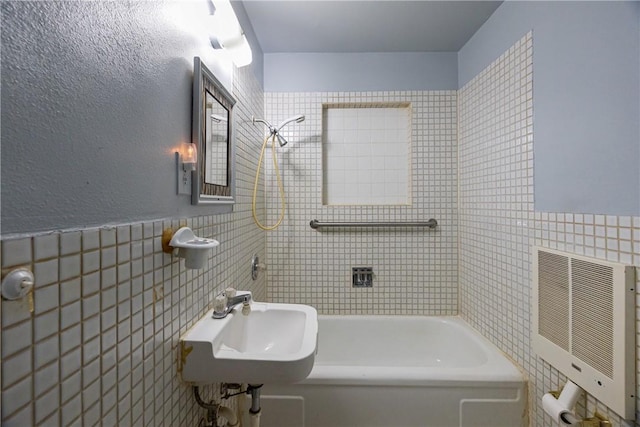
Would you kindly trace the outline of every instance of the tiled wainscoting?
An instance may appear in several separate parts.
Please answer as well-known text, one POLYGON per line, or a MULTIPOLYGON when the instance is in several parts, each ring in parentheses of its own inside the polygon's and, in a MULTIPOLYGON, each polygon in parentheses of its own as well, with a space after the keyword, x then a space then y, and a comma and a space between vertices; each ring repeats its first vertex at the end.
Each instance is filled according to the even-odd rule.
MULTIPOLYGON (((36 278, 34 297, 35 311, 31 316, 25 303, 2 301, 2 374, 3 424, 12 425, 71 425, 93 425, 100 422, 113 425, 163 425, 180 425, 197 416, 190 389, 179 383, 176 371, 176 346, 178 339, 207 309, 212 295, 235 281, 231 260, 216 250, 212 250, 205 270, 187 270, 178 258, 162 252, 161 237, 164 228, 178 228, 180 221, 156 221, 114 227, 48 234, 3 241, 3 270, 24 265, 32 269, 36 278)), ((185 221, 197 235, 217 238, 228 244, 235 240, 231 216, 226 215, 225 221, 217 217, 201 217, 185 221)), ((243 283, 251 283, 248 277, 238 278, 243 283)), ((265 288, 256 286, 254 291, 260 294, 265 288)))

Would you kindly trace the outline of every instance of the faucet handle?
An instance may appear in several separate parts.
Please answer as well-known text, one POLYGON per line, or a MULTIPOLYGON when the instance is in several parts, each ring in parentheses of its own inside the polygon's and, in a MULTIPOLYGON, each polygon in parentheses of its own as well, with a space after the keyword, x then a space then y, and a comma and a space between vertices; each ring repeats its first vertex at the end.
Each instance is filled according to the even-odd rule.
POLYGON ((232 298, 236 296, 236 292, 237 292, 235 288, 234 288, 229 287, 225 289, 224 295, 228 298, 232 298))
POLYGON ((221 313, 225 312, 227 304, 227 297, 223 295, 220 295, 215 298, 214 303, 214 312, 217 313, 221 313))
POLYGON ((242 306, 242 314, 245 316, 249 315, 251 311, 251 306, 248 300, 245 299, 242 306))

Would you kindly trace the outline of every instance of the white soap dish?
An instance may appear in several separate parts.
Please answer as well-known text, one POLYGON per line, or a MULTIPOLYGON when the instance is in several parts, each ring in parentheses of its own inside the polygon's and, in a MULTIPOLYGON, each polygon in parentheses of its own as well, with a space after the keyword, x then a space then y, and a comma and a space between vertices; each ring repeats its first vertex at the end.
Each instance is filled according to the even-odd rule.
POLYGON ((185 267, 191 269, 199 269, 204 268, 207 259, 208 251, 213 248, 219 246, 219 241, 212 239, 197 237, 189 227, 182 227, 174 233, 170 230, 165 230, 164 240, 171 235, 169 242, 164 241, 164 251, 171 253, 185 259, 185 267))

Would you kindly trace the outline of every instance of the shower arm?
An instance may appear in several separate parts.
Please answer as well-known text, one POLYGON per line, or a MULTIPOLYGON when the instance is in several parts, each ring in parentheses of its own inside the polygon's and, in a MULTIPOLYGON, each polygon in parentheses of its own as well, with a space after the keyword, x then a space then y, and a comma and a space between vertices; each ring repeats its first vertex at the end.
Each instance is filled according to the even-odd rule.
POLYGON ((270 124, 270 123, 263 119, 259 119, 252 116, 252 122, 255 123, 262 123, 267 126, 268 129, 271 136, 275 135, 278 131, 280 129, 277 129, 270 124))

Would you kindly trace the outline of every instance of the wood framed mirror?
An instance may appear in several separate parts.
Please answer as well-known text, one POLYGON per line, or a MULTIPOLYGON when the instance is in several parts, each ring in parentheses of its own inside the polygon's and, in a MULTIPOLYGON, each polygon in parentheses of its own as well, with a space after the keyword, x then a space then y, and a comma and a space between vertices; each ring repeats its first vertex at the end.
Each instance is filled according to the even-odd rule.
POLYGON ((192 175, 192 204, 227 204, 232 205, 235 201, 234 162, 233 107, 236 101, 198 57, 194 57, 194 65, 192 143, 196 144, 198 151, 198 160, 196 169, 192 175))

